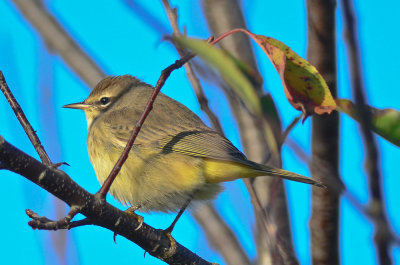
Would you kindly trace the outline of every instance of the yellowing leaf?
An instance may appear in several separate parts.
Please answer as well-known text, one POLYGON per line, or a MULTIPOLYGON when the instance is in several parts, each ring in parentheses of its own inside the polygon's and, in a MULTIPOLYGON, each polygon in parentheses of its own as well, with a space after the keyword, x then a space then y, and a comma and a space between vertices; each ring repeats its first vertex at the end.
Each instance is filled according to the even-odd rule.
POLYGON ((232 58, 221 50, 202 40, 184 37, 176 37, 175 40, 183 46, 191 50, 208 63, 213 66, 218 70, 225 81, 241 98, 246 106, 254 115, 261 115, 261 102, 250 81, 246 77, 232 58))
POLYGON ((289 101, 296 109, 300 110, 304 113, 305 117, 314 113, 319 114, 330 113, 336 108, 336 104, 325 81, 313 65, 301 57, 280 41, 272 38, 254 34, 247 32, 248 35, 251 36, 264 51, 274 65, 281 78, 284 87, 285 93, 289 101))
MULTIPOLYGON (((378 134, 387 140, 396 145, 400 147, 400 112, 393 109, 379 109, 372 107, 368 107, 372 116, 371 125, 371 129, 378 134)), ((337 106, 337 110, 345 113, 357 121, 360 121, 360 117, 357 115, 355 104, 349 100, 344 99, 336 100, 337 106)))

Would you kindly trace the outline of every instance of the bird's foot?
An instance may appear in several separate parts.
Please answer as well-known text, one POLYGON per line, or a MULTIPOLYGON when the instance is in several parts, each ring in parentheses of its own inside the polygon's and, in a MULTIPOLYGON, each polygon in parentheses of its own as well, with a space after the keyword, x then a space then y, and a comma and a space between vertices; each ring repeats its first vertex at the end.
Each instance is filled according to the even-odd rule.
MULTIPOLYGON (((139 209, 141 207, 137 205, 129 207, 127 210, 124 211, 128 214, 133 217, 137 220, 139 224, 135 229, 135 231, 139 230, 142 226, 144 222, 144 218, 141 216, 135 213, 135 211, 139 209)), ((115 232, 113 236, 114 241, 116 244, 116 239, 117 233, 115 232)))

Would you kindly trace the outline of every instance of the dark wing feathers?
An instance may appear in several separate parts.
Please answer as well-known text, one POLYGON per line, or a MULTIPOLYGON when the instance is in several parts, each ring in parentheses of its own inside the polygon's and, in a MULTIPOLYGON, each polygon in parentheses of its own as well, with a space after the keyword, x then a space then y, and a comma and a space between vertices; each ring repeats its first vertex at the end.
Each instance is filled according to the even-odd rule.
MULTIPOLYGON (((161 117, 161 113, 154 109, 149 115, 137 137, 134 144, 138 146, 143 146, 155 148, 165 153, 174 152, 185 154, 191 156, 204 157, 231 161, 244 162, 248 159, 228 140, 202 123, 196 116, 194 121, 189 119, 185 124, 185 119, 179 118, 179 126, 174 122, 174 113, 168 113, 167 118, 161 117)), ((126 145, 134 125, 141 113, 140 111, 126 108, 125 109, 114 111, 105 117, 105 129, 109 129, 116 138, 114 145, 118 145, 122 148, 126 145), (119 124, 129 121, 129 126, 122 126, 119 124)), ((189 114, 195 115, 193 112, 189 114)))
POLYGON ((232 145, 230 141, 220 135, 216 132, 211 130, 189 130, 178 133, 174 136, 170 135, 157 141, 156 147, 162 149, 162 152, 177 152, 193 156, 204 157, 227 160, 244 160, 245 158, 243 154, 238 149, 232 145))

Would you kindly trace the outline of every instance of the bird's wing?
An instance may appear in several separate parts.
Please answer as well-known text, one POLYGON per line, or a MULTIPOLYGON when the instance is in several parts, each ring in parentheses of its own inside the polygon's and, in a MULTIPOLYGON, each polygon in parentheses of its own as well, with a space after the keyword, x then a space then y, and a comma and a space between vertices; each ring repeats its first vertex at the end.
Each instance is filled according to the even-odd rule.
MULTIPOLYGON (((244 162, 248 159, 227 139, 205 125, 201 121, 198 117, 190 117, 193 119, 182 118, 171 113, 164 115, 156 111, 152 111, 147 118, 134 143, 137 146, 143 146, 157 149, 164 153, 176 152, 191 156, 202 157, 240 162, 244 162)), ((116 141, 114 144, 123 147, 125 146, 134 127, 134 125, 141 112, 130 109, 125 109, 122 111, 116 111, 108 116, 105 120, 106 128, 114 136, 116 141), (128 123, 129 120, 129 126, 121 126, 120 124, 128 123)))
POLYGON ((203 157, 233 161, 242 162, 246 159, 244 155, 227 139, 211 129, 205 130, 187 130, 174 135, 169 135, 157 141, 157 148, 161 149, 163 153, 176 152, 192 156, 203 157))

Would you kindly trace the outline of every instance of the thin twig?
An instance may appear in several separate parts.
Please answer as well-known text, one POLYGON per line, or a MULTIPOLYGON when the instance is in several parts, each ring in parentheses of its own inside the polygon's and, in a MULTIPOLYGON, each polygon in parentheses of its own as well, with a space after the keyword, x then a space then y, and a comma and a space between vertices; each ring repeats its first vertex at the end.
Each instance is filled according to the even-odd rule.
MULTIPOLYGON (((266 239, 271 247, 272 256, 275 256, 282 264, 283 262, 282 257, 282 253, 285 253, 286 251, 282 240, 280 240, 279 236, 276 232, 276 227, 272 221, 270 217, 270 212, 266 209, 270 207, 263 208, 260 200, 250 180, 248 179, 243 179, 243 183, 244 182, 248 190, 253 205, 256 212, 256 217, 259 217, 259 221, 267 236, 266 239)), ((278 180, 278 178, 275 179, 278 180)), ((269 196, 272 197, 274 196, 269 196)))
POLYGON ((1 70, 0 72, 0 88, 10 105, 25 132, 32 144, 39 156, 41 160, 45 165, 49 166, 53 165, 50 159, 40 141, 36 133, 33 129, 31 125, 28 121, 22 109, 17 101, 13 95, 7 84, 4 76, 1 70))
POLYGON ((112 183, 121 169, 123 164, 126 160, 136 138, 144 122, 151 110, 154 102, 165 82, 171 73, 173 71, 181 67, 188 61, 196 55, 189 53, 182 58, 178 60, 173 64, 169 66, 162 71, 152 94, 148 101, 144 110, 140 118, 136 124, 131 134, 127 144, 124 149, 120 157, 114 166, 112 170, 100 189, 97 193, 103 198, 105 198, 110 188, 112 183))
POLYGON ((70 230, 70 229, 82 226, 89 225, 94 225, 94 222, 88 218, 86 218, 76 221, 72 221, 71 222, 72 218, 63 218, 57 221, 54 221, 44 216, 40 216, 36 213, 33 211, 29 209, 28 209, 24 212, 26 212, 27 216, 31 218, 32 220, 28 222, 28 225, 32 227, 32 229, 45 230, 59 230, 66 229, 70 230))
POLYGON ((379 153, 375 137, 371 131, 371 114, 366 107, 367 102, 363 82, 360 52, 358 45, 356 24, 353 7, 349 0, 341 0, 343 16, 346 26, 346 33, 348 48, 352 86, 353 95, 355 99, 356 109, 360 118, 361 131, 364 144, 366 151, 365 169, 368 176, 369 192, 370 190, 369 210, 371 213, 374 226, 374 238, 378 259, 380 264, 391 264, 392 260, 390 256, 390 245, 393 240, 385 212, 384 196, 382 192, 382 178, 379 163, 379 153))
MULTIPOLYGON (((282 134, 278 144, 281 146, 284 144, 289 134, 301 119, 303 116, 303 114, 300 114, 300 115, 293 119, 291 123, 287 126, 285 130, 282 134)), ((268 162, 272 157, 273 152, 267 152, 262 160, 261 164, 268 164, 268 162)), ((274 182, 273 184, 275 184, 274 182)))
POLYGON ((287 126, 285 130, 282 134, 280 141, 280 145, 284 145, 283 144, 287 138, 287 137, 292 130, 297 124, 301 119, 303 116, 303 114, 300 114, 299 116, 293 119, 291 123, 287 126))
POLYGON ((26 213, 32 220, 28 223, 33 229, 48 230, 70 229, 70 224, 72 219, 82 210, 82 206, 72 206, 69 212, 65 217, 60 219, 60 220, 55 221, 51 220, 46 217, 40 216, 31 210, 27 209, 26 213))

